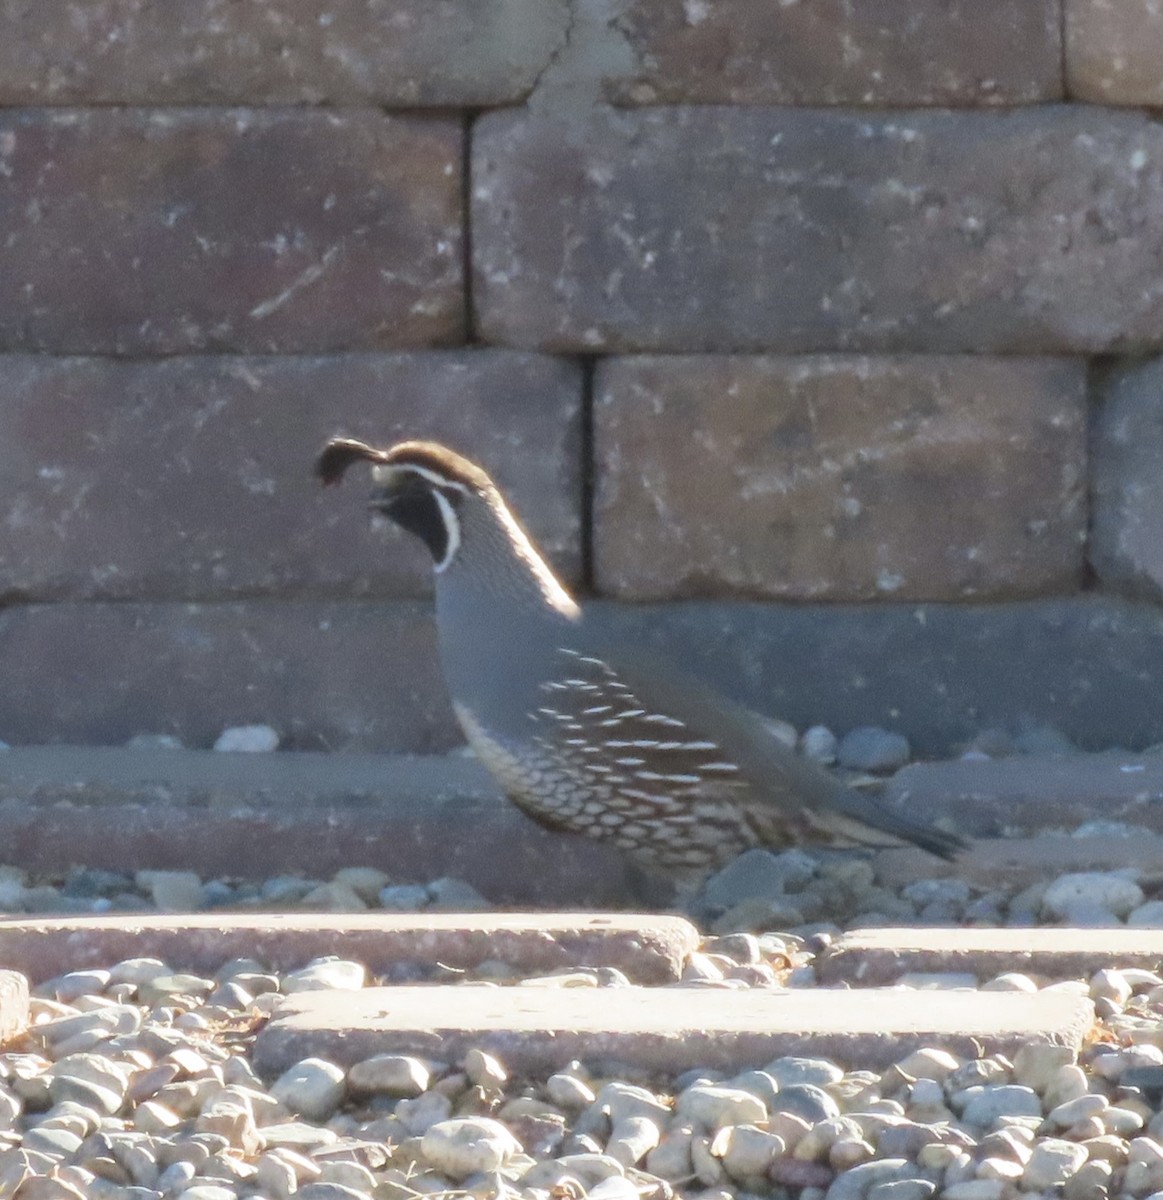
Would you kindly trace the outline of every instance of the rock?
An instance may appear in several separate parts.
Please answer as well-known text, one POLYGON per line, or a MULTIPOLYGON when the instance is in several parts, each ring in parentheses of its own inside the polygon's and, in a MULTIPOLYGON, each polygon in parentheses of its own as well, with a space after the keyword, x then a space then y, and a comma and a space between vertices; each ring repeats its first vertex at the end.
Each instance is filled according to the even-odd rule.
POLYGON ((164 911, 196 911, 201 907, 202 893, 202 879, 193 871, 163 870, 143 870, 136 873, 135 882, 140 889, 148 893, 156 906, 164 911))
POLYGON ((742 1182, 766 1176, 774 1160, 783 1155, 787 1148, 783 1139, 779 1136, 750 1124, 739 1124, 722 1128, 713 1140, 711 1150, 714 1155, 720 1158, 726 1171, 733 1179, 742 1182))
POLYGON ((701 893, 702 902, 711 907, 729 909, 746 900, 756 898, 781 897, 784 893, 787 875, 779 862, 778 856, 767 850, 756 848, 745 852, 708 879, 701 893))
POLYGON ((1042 1112, 1042 1102, 1037 1093, 1031 1088, 1015 1084, 976 1086, 960 1094, 964 1101, 962 1119, 968 1124, 983 1129, 992 1129, 1002 1118, 1017 1116, 1041 1118, 1042 1112))
POLYGON ((648 1154, 645 1166, 648 1172, 672 1183, 677 1183, 693 1175, 692 1152, 691 1147, 694 1134, 691 1125, 677 1125, 670 1128, 663 1137, 658 1146, 648 1154))
POLYGON ((154 750, 182 750, 184 746, 180 738, 170 734, 152 733, 140 733, 132 736, 124 743, 128 749, 154 750))
POLYGON ((1074 1052, 1070 1047, 1032 1041, 1020 1047, 1014 1058, 1013 1082, 1032 1089, 1040 1094, 1044 1093, 1060 1069, 1065 1066, 1073 1064, 1074 1052))
POLYGON ((309 1058, 300 1061, 281 1075, 270 1088, 270 1094, 290 1111, 311 1120, 324 1121, 331 1117, 344 1095, 344 1071, 335 1064, 319 1058, 309 1058))
POLYGON ((923 1178, 904 1178, 872 1184, 867 1193, 868 1200, 928 1200, 936 1190, 936 1185, 930 1180, 923 1178))
POLYGON ((431 1074, 427 1066, 418 1059, 409 1056, 384 1054, 371 1057, 355 1064, 349 1070, 347 1076, 347 1087, 352 1094, 381 1095, 401 1097, 416 1097, 426 1091, 430 1082, 431 1074))
POLYGON ((304 909, 310 911, 343 913, 366 911, 367 903, 355 890, 345 883, 333 881, 316 886, 301 899, 300 906, 304 909))
POLYGON ((595 1097, 594 1092, 584 1081, 569 1073, 560 1072, 549 1076, 546 1082, 546 1094, 552 1103, 568 1111, 579 1110, 594 1102, 595 1097))
POLYGON ((765 1121, 768 1115, 766 1106, 751 1092, 718 1084, 709 1083, 693 1085, 683 1090, 676 1099, 675 1110, 677 1116, 699 1123, 709 1129, 718 1129, 724 1126, 765 1121))
POLYGON ((660 1126, 655 1121, 643 1116, 629 1116, 614 1124, 604 1152, 626 1167, 636 1166, 647 1154, 658 1146, 661 1136, 660 1126))
POLYGON ((263 724, 229 727, 221 733, 214 743, 214 750, 225 752, 265 753, 276 751, 280 740, 278 733, 270 726, 263 724))
POLYGON ((494 906, 469 884, 461 880, 445 877, 434 881, 428 885, 429 907, 438 911, 461 911, 468 912, 489 910, 494 906))
POLYGON ((1092 1200, 1110 1195, 1114 1168, 1110 1162, 1099 1160, 1091 1160, 1084 1164, 1065 1184, 1062 1194, 1065 1200, 1092 1200))
POLYGON ((452 1102, 449 1097, 438 1091, 428 1091, 414 1099, 403 1099, 396 1105, 395 1116, 408 1130, 414 1136, 422 1136, 434 1125, 447 1121, 452 1116, 452 1102))
POLYGON ((865 1162, 839 1174, 827 1189, 826 1200, 862 1200, 875 1184, 898 1180, 910 1174, 916 1174, 916 1167, 903 1159, 885 1159, 875 1162, 865 1162))
POLYGON ((372 1189, 365 1191, 356 1189, 336 1182, 320 1180, 306 1184, 295 1193, 297 1200, 371 1200, 372 1189))
MULTIPOLYGON (((811 1125, 838 1116, 840 1111, 836 1102, 828 1093, 813 1085, 790 1085, 780 1089, 776 1099, 776 1104, 772 1111, 773 1119, 776 1113, 787 1113, 803 1119, 811 1125)), ((776 1127, 772 1124, 773 1132, 776 1127)))
POLYGON ((632 1116, 643 1116, 665 1127, 671 1117, 670 1109, 648 1089, 618 1080, 612 1080, 601 1087, 597 1094, 594 1107, 595 1112, 607 1113, 612 1124, 616 1124, 632 1116))
POLYGON ((998 1179, 974 1179, 961 1181, 945 1187, 942 1193, 943 1200, 1002 1200, 1007 1191, 1006 1183, 998 1179))
POLYGON ((839 743, 837 753, 839 764, 847 769, 883 773, 896 771, 908 763, 911 751, 908 741, 903 735, 872 726, 862 726, 851 730, 842 737, 839 743))
POLYGON ((365 986, 367 974, 366 968, 361 963, 329 957, 314 960, 305 967, 287 974, 283 981, 283 993, 288 995, 301 992, 334 989, 339 990, 358 990, 365 986))
POLYGON ((630 1179, 619 1176, 613 1176, 597 1183, 586 1192, 587 1200, 640 1200, 641 1194, 638 1188, 630 1179))
POLYGON ((1046 1118, 1061 1129, 1069 1129, 1093 1116, 1102 1116, 1110 1105, 1105 1096, 1089 1093, 1063 1102, 1051 1109, 1046 1118))
POLYGON ((1157 929, 1163 927, 1163 900, 1150 900, 1134 908, 1128 915, 1126 921, 1127 925, 1133 927, 1157 929))
POLYGON ((390 879, 387 873, 377 868, 352 866, 342 868, 335 873, 332 882, 345 885, 350 888, 369 904, 374 903, 382 889, 389 885, 390 879))
POLYGON ((470 1082, 475 1085, 499 1091, 508 1080, 508 1073, 497 1058, 477 1048, 472 1048, 465 1054, 463 1069, 470 1082))
POLYGON ((1042 899, 1042 912, 1051 919, 1076 921, 1080 915, 1096 912, 1107 912, 1117 918, 1124 918, 1144 901, 1143 892, 1137 884, 1119 873, 1089 872, 1063 875, 1050 884, 1042 899))
POLYGON ((382 908, 389 911, 414 912, 420 911, 428 906, 430 897, 428 888, 418 884, 397 884, 385 887, 378 893, 378 901, 382 908))
POLYGON ((800 752, 810 760, 826 765, 834 764, 837 758, 838 740, 835 734, 825 726, 815 725, 808 728, 803 734, 800 740, 800 752))
POLYGON ((521 1149, 520 1145, 504 1125, 491 1119, 476 1117, 472 1118, 458 1118, 435 1123, 424 1133, 421 1144, 421 1151, 426 1161, 437 1171, 455 1180, 461 1180, 477 1172, 489 1172, 498 1170, 521 1149))
POLYGON ((838 1082, 844 1075, 843 1070, 836 1064, 824 1059, 787 1056, 770 1061, 763 1069, 764 1074, 775 1080, 781 1090, 797 1085, 806 1084, 822 1087, 838 1082))

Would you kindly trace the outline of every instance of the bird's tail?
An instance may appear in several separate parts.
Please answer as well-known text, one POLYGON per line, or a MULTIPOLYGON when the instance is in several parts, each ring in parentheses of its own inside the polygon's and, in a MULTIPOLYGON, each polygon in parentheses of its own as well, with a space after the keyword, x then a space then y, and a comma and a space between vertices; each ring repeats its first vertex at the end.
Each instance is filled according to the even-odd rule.
POLYGON ((952 861, 967 848, 968 842, 960 835, 914 819, 889 809, 873 797, 849 787, 837 798, 839 811, 828 816, 837 817, 855 827, 851 832, 852 840, 865 845, 885 845, 890 843, 876 840, 875 833, 887 834, 895 842, 909 842, 934 855, 952 861))

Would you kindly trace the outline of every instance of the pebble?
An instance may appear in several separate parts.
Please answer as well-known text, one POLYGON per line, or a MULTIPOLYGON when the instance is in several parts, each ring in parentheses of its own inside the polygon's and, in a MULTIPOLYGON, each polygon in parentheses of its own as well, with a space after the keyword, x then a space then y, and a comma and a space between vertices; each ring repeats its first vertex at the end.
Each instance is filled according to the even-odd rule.
POLYGON ((212 749, 216 751, 228 752, 267 753, 277 750, 280 739, 278 733, 271 726, 263 724, 228 727, 217 738, 212 749))
POLYGON ((432 1074, 427 1065, 414 1057, 399 1055, 384 1054, 371 1057, 353 1065, 347 1073, 347 1087, 353 1094, 372 1095, 378 1094, 399 1097, 417 1097, 428 1089, 432 1074))
POLYGON ((865 726, 852 729, 841 738, 837 750, 838 761, 842 767, 852 770, 886 773, 897 770, 905 765, 909 760, 911 753, 908 741, 903 735, 872 726, 865 726))
POLYGON ((698 1123, 709 1129, 718 1129, 724 1126, 766 1121, 768 1114, 765 1104, 751 1092, 718 1084, 693 1084, 681 1092, 676 1100, 675 1111, 678 1116, 698 1123))
POLYGON ((701 902, 713 908, 730 909, 744 902, 783 897, 787 891, 796 889, 815 876, 816 861, 802 852, 790 851, 779 855, 759 847, 746 851, 709 879, 701 891, 701 902))
POLYGON ((338 990, 359 990, 365 986, 367 978, 366 968, 358 962, 327 957, 314 960, 305 967, 288 973, 283 980, 282 990, 284 994, 333 989, 338 990))
POLYGON ((344 1094, 344 1070, 337 1065, 318 1058, 308 1058, 297 1063, 281 1075, 271 1087, 270 1094, 289 1111, 310 1120, 323 1121, 333 1114, 344 1094))
POLYGON ((800 740, 800 751, 807 758, 825 765, 830 765, 836 762, 839 742, 835 734, 827 726, 815 725, 806 729, 800 740))
POLYGON ((510 1131, 500 1122, 487 1118, 474 1117, 446 1120, 435 1123, 423 1134, 421 1148, 424 1159, 436 1170, 458 1181, 478 1172, 489 1172, 498 1170, 522 1148, 510 1131))
POLYGON ((1145 901, 1142 889, 1132 880, 1117 872, 1088 872, 1063 875, 1050 884, 1042 898, 1042 913, 1050 919, 1085 922, 1090 925, 1096 917, 1110 916, 1117 919, 1125 917, 1145 901))

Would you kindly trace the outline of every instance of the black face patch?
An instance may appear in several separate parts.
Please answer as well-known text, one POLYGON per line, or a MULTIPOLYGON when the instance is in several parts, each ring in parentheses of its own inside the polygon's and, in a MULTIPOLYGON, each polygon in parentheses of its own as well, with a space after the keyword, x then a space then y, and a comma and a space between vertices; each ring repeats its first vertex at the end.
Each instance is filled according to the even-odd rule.
MULTIPOLYGON (((446 514, 435 494, 436 487, 427 481, 413 476, 372 500, 372 507, 385 514, 404 530, 417 537, 425 544, 437 565, 444 565, 455 532, 447 527, 446 514)), ((462 495, 454 489, 439 489, 455 513, 462 495)))

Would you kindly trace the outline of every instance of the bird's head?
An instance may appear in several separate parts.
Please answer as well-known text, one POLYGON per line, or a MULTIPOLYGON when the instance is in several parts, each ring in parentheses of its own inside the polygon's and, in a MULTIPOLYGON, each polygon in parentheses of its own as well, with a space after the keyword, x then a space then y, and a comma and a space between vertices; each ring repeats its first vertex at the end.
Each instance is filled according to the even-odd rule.
POLYGON ((404 530, 418 537, 431 552, 436 572, 444 571, 454 559, 461 544, 462 509, 466 503, 498 500, 492 480, 479 466, 437 442, 405 441, 383 450, 353 439, 335 438, 327 443, 316 462, 316 474, 325 485, 337 484, 351 465, 361 461, 371 464, 375 489, 368 506, 391 519, 404 530))

